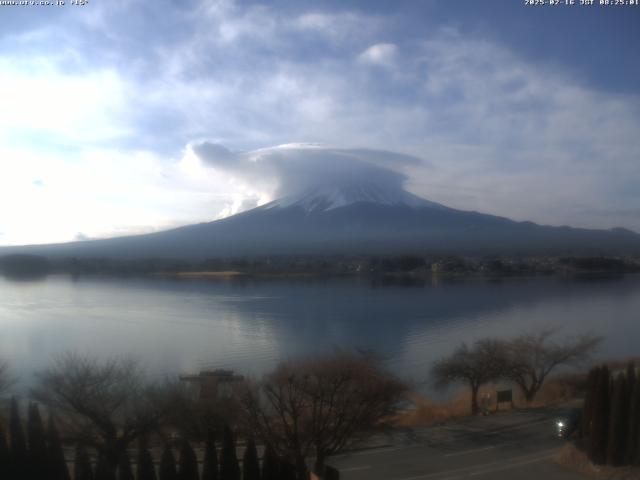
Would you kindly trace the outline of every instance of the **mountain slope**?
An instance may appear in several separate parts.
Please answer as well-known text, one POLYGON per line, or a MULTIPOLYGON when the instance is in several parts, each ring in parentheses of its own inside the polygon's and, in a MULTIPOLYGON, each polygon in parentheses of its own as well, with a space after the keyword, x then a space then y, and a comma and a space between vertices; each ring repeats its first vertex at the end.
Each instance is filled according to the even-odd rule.
POLYGON ((383 254, 427 253, 448 254, 529 253, 640 253, 640 236, 625 229, 597 230, 542 226, 529 222, 516 222, 502 217, 452 209, 413 195, 399 188, 392 189, 363 184, 318 187, 218 221, 193 225, 151 234, 53 245, 3 248, 0 253, 33 253, 52 257, 173 258, 188 258, 199 259, 224 256, 299 255, 328 254, 383 254))

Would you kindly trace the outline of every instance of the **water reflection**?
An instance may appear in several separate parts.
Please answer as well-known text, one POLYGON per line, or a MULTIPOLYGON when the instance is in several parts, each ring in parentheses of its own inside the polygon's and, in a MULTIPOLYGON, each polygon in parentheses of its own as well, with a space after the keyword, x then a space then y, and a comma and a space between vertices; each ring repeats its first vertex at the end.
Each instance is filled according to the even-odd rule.
POLYGON ((638 353, 634 340, 640 333, 636 312, 640 310, 640 280, 636 277, 577 279, 545 278, 510 278, 493 280, 462 278, 410 281, 395 279, 238 279, 218 281, 159 278, 114 278, 53 276, 38 282, 16 282, 0 279, 0 355, 7 357, 26 384, 31 372, 46 365, 53 354, 70 349, 99 355, 124 354, 139 356, 154 375, 212 367, 226 367, 257 374, 270 368, 280 359, 319 350, 356 347, 379 350, 388 360, 389 366, 397 372, 421 382, 431 362, 461 342, 489 335, 508 336, 534 327, 561 326, 566 334, 590 331, 607 336, 601 356, 638 353))

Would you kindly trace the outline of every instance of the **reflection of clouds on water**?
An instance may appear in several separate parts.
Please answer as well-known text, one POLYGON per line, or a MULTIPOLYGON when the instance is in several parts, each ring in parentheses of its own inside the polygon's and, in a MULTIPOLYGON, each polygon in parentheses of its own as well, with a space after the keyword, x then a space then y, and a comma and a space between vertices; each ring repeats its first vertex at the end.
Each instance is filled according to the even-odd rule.
POLYGON ((273 366, 278 360, 315 351, 354 347, 376 349, 386 358, 390 368, 419 382, 424 381, 433 360, 450 352, 456 344, 490 335, 509 336, 537 326, 564 326, 563 335, 591 331, 607 336, 602 355, 638 353, 634 340, 640 333, 635 312, 640 311, 640 278, 590 281, 565 280, 556 278, 486 280, 476 279, 440 279, 436 282, 382 283, 361 279, 298 279, 217 281, 134 278, 84 278, 73 281, 67 277, 50 277, 47 281, 35 284, 0 281, 0 353, 10 359, 16 371, 28 379, 28 373, 46 365, 54 353, 70 349, 98 355, 133 354, 142 360, 154 376, 223 366, 258 375, 273 366))

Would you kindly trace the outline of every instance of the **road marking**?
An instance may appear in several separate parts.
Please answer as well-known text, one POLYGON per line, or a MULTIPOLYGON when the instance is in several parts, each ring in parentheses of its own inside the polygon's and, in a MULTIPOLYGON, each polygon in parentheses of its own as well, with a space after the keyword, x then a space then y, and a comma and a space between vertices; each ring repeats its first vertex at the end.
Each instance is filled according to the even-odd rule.
POLYGON ((470 454, 473 453, 487 450, 494 449, 497 447, 493 445, 490 446, 467 450, 453 453, 445 454, 444 457, 453 457, 457 456, 470 454))
POLYGON ((364 470, 372 468, 370 465, 366 465, 368 466, 349 467, 351 468, 342 469, 340 470, 341 474, 343 472, 350 472, 364 470))
POLYGON ((535 463, 550 457, 557 451, 557 447, 553 449, 546 450, 504 460, 491 462, 486 464, 476 465, 426 474, 398 479, 399 480, 420 480, 437 477, 446 476, 447 479, 453 479, 471 475, 478 475, 507 469, 530 463, 535 463), (475 469, 481 469, 474 473, 473 472, 475 469), (507 464, 505 462, 512 462, 507 464))

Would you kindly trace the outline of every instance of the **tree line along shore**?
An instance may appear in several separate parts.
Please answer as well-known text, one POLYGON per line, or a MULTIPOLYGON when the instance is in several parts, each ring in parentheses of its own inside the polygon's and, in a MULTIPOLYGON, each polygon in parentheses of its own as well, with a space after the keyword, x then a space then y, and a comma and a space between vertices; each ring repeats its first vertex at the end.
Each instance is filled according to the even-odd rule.
POLYGON ((67 257, 61 258, 51 258, 35 255, 13 254, 0 257, 0 272, 8 277, 36 277, 54 273, 83 274, 145 274, 170 275, 179 277, 226 278, 240 276, 292 276, 347 275, 423 277, 434 275, 473 275, 494 276, 611 274, 640 273, 640 256, 523 256, 481 256, 381 255, 281 256, 212 258, 200 260, 161 258, 132 259, 67 257))

